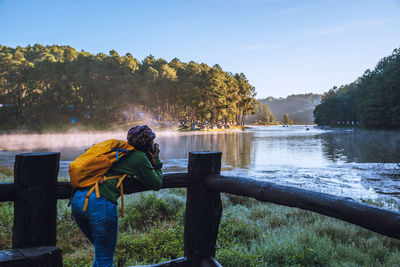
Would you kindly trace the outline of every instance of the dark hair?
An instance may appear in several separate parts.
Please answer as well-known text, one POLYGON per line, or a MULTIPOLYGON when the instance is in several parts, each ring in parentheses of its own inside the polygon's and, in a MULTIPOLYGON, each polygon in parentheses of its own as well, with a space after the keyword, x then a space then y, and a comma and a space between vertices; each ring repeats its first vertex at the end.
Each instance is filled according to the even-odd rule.
POLYGON ((146 155, 146 156, 154 168, 156 163, 153 157, 152 151, 153 145, 153 140, 149 141, 149 142, 142 146, 137 146, 136 144, 135 149, 137 150, 145 153, 146 155))
POLYGON ((147 152, 151 152, 152 148, 153 140, 152 140, 148 142, 144 145, 138 145, 134 146, 136 150, 138 150, 146 153, 147 152))

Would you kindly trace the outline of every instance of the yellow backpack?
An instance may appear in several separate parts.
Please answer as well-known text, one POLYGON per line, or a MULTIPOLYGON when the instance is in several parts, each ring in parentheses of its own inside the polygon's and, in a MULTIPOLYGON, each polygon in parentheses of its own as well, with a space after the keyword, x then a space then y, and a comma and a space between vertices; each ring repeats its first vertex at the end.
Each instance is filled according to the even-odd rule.
POLYGON ((98 184, 110 179, 119 179, 117 187, 120 187, 121 195, 122 218, 124 214, 123 203, 123 190, 122 181, 128 174, 106 177, 104 176, 114 163, 120 160, 124 156, 134 150, 134 147, 124 141, 112 139, 94 145, 88 149, 84 153, 69 164, 69 170, 71 187, 75 189, 91 187, 86 195, 83 211, 87 211, 88 198, 95 190, 98 199, 100 195, 98 184))

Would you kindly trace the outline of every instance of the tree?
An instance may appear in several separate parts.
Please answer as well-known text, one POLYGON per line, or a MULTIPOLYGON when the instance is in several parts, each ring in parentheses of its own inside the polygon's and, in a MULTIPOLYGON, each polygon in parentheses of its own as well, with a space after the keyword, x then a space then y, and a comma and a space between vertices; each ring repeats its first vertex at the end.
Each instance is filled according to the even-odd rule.
POLYGON ((288 115, 294 122, 299 123, 311 123, 314 121, 313 110, 315 109, 316 105, 320 104, 322 95, 310 93, 308 94, 302 94, 290 95, 285 98, 278 98, 270 97, 263 99, 258 100, 262 103, 268 104, 270 108, 272 113, 278 118, 282 118, 284 114, 288 114, 288 115))
POLYGON ((275 118, 271 112, 269 106, 266 104, 262 104, 264 103, 257 102, 254 109, 254 114, 250 114, 246 116, 246 123, 251 124, 260 124, 267 125, 271 123, 275 120, 275 118))
POLYGON ((289 125, 290 122, 288 114, 284 114, 283 117, 283 124, 285 125, 289 125))
POLYGON ((212 67, 194 62, 184 63, 176 58, 169 62, 161 58, 157 59, 151 54, 141 62, 128 53, 121 57, 115 50, 111 50, 108 55, 101 53, 94 55, 84 51, 78 52, 69 46, 44 46, 37 44, 33 46, 12 48, 0 45, 0 103, 7 107, 0 109, 0 116, 5 123, 1 126, 15 128, 24 125, 30 128, 40 128, 68 123, 74 118, 83 123, 105 125, 106 123, 130 120, 134 117, 125 114, 142 111, 159 120, 183 120, 189 123, 199 122, 211 122, 221 124, 235 123, 242 124, 244 115, 254 113, 255 97, 255 89, 249 82, 244 74, 233 74, 225 71, 217 64, 212 67))
POLYGON ((383 129, 400 129, 400 121, 399 117, 400 113, 400 49, 395 49, 391 55, 380 60, 374 70, 366 70, 363 75, 351 84, 341 86, 340 88, 333 88, 323 95, 321 104, 317 106, 314 111, 315 121, 318 125, 359 125, 366 128, 383 129))

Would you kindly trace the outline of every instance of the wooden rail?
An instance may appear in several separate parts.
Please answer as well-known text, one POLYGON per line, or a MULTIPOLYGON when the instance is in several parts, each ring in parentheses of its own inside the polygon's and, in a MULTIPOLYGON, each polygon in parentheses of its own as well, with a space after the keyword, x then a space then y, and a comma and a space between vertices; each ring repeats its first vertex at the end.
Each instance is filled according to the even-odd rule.
MULTIPOLYGON (((188 178, 190 177, 188 173, 173 173, 171 174, 163 174, 163 180, 162 189, 171 188, 185 188, 191 186, 191 180, 188 178)), ((16 191, 14 183, 0 183, 0 202, 9 201, 15 201, 16 191)), ((149 190, 143 184, 136 180, 130 179, 125 179, 123 183, 124 185, 124 194, 130 194, 149 190)), ((57 182, 57 199, 69 199, 73 192, 69 182, 57 182)))
MULTIPOLYGON (((184 224, 184 257, 151 266, 221 266, 214 258, 219 225, 222 214, 221 192, 255 198, 260 201, 268 202, 308 210, 346 221, 387 236, 400 239, 400 212, 389 210, 358 202, 352 199, 285 186, 248 178, 220 175, 221 161, 221 152, 190 152, 189 156, 188 173, 176 173, 164 175, 162 188, 187 188, 187 197, 184 224)), ((13 229, 12 250, 0 251, 0 266, 7 266, 52 266, 56 267, 62 266, 62 262, 60 249, 56 247, 56 207, 57 199, 70 199, 72 192, 69 182, 57 182, 60 153, 31 153, 17 155, 14 167, 14 183, 0 184, 0 201, 14 201, 14 222, 13 229)), ((148 190, 138 180, 128 179, 124 183, 124 194, 130 194, 148 190)))
POLYGON ((205 184, 210 188, 222 192, 254 198, 260 201, 273 203, 286 206, 298 208, 315 212, 345 221, 365 228, 380 234, 388 236, 393 238, 400 239, 400 212, 390 210, 379 207, 358 202, 350 198, 343 197, 296 188, 248 178, 216 175, 210 175, 205 180, 205 184))

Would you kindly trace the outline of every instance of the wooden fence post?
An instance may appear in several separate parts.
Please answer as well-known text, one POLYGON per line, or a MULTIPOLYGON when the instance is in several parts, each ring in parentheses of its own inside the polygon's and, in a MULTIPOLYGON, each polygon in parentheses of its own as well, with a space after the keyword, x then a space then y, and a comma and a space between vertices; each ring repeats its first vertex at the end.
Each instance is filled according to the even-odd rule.
POLYGON ((40 246, 38 247, 22 248, 7 250, 0 251, 0 266, 3 267, 62 267, 62 253, 61 249, 55 246, 40 246))
POLYGON ((14 204, 14 216, 12 248, 22 248, 40 246, 56 246, 56 227, 57 205, 57 179, 59 167, 60 153, 28 153, 16 156, 14 167, 14 176, 15 190, 16 194, 14 204))
POLYGON ((194 181, 194 185, 189 187, 187 191, 187 196, 185 216, 184 243, 184 254, 189 260, 192 266, 221 266, 214 260, 216 243, 218 233, 218 229, 222 213, 222 204, 219 192, 205 187, 203 182, 206 175, 211 174, 220 174, 222 152, 190 152, 189 156, 188 173, 194 181))

